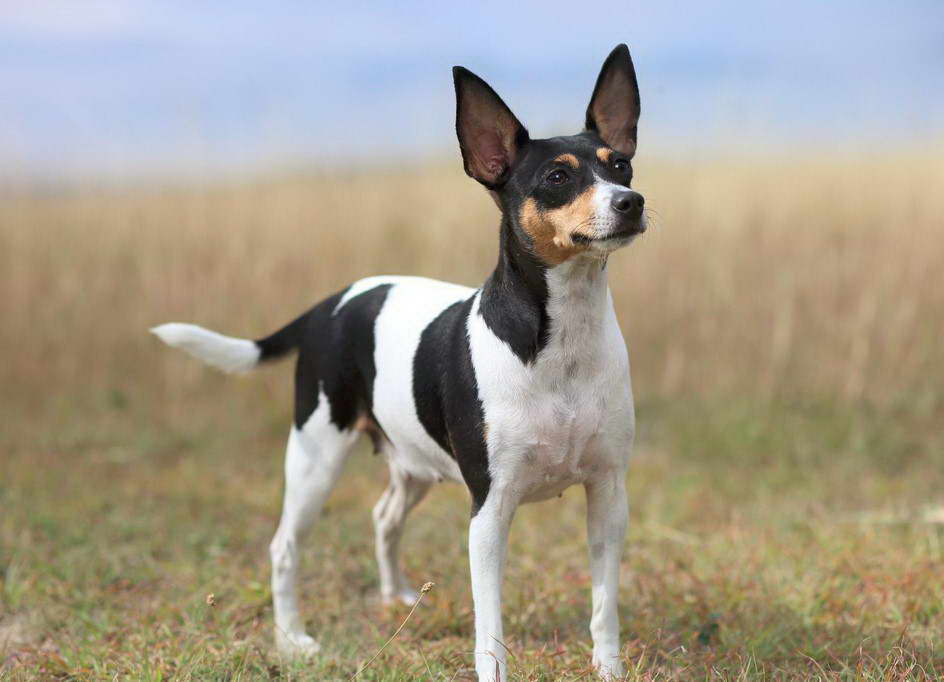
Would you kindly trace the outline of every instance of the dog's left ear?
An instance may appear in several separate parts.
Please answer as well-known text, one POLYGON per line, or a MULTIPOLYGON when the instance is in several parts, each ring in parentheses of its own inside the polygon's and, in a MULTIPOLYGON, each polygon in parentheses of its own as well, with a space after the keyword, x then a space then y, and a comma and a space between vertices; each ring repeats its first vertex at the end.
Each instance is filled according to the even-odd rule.
POLYGON ((640 113, 640 100, 635 71, 627 44, 620 44, 610 54, 604 63, 598 78, 586 115, 586 130, 596 132, 606 144, 630 157, 635 154, 637 139, 637 126, 640 113))

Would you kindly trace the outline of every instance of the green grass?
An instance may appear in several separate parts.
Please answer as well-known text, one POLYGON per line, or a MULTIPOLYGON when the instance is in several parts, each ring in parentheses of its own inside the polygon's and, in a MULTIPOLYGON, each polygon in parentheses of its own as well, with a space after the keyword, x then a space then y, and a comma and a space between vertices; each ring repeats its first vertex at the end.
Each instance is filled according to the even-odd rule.
MULTIPOLYGON (((207 374, 195 391, 159 407, 133 388, 97 394, 77 405, 53 396, 41 414, 16 414, 0 437, 0 679, 347 679, 377 651, 409 611, 379 604, 369 510, 384 485, 385 466, 365 448, 354 456, 306 548, 302 590, 309 629, 323 644, 323 657, 307 665, 283 663, 272 648, 267 546, 277 520, 281 490, 281 456, 288 416, 278 381, 236 381, 207 374)), ((710 401, 643 403, 639 406, 640 435, 630 472, 631 526, 624 563, 621 608, 628 679, 912 679, 944 675, 944 525, 944 436, 938 407, 843 407, 837 402, 754 403, 719 398, 710 401)), ((581 491, 571 488, 560 500, 523 507, 513 527, 504 609, 513 680, 589 680, 589 585, 581 491)), ((436 583, 401 633, 359 680, 471 679, 471 606, 465 545, 469 502, 460 486, 440 486, 412 516, 404 542, 405 566, 416 584, 436 583)))

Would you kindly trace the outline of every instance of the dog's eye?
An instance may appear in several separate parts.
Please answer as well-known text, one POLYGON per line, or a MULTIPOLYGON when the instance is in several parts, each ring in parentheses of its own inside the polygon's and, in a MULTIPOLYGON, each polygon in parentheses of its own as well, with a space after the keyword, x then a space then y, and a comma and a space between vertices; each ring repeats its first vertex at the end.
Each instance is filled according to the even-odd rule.
POLYGON ((613 164, 614 169, 620 172, 626 172, 629 168, 629 162, 625 159, 616 159, 613 164))
POLYGON ((568 174, 564 170, 557 169, 548 174, 546 178, 546 183, 553 185, 561 185, 565 183, 569 178, 568 174))

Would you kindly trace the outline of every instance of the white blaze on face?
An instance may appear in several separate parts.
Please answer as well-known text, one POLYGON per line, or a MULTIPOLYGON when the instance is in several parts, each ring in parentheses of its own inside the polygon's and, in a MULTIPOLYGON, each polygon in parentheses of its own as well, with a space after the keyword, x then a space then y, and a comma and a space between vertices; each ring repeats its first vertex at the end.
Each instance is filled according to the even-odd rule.
POLYGON ((593 224, 596 238, 604 238, 611 232, 617 229, 620 221, 620 216, 612 206, 612 199, 615 194, 626 191, 627 187, 604 180, 595 175, 594 192, 593 198, 594 214, 593 224))

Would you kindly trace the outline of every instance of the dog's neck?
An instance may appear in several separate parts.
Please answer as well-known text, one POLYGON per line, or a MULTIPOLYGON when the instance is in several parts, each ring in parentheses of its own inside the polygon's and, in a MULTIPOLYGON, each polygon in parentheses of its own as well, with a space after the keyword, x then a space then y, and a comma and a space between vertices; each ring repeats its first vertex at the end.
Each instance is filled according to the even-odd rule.
POLYGON ((553 337, 585 340, 600 332, 609 301, 606 265, 603 261, 580 255, 554 267, 547 267, 523 247, 515 235, 511 224, 505 219, 502 224, 498 263, 483 287, 479 309, 490 329, 501 339, 507 343, 523 362, 530 364, 553 337))

